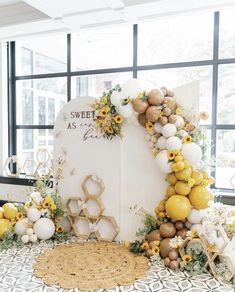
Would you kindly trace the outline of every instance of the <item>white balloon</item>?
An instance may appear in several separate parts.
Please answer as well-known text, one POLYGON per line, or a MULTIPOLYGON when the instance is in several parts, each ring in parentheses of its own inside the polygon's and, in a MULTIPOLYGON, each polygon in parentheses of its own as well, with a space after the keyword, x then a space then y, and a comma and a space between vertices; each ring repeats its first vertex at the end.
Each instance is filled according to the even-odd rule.
POLYGON ((29 242, 29 236, 28 235, 24 235, 21 237, 21 241, 25 244, 29 242))
POLYGON ((38 239, 45 240, 49 239, 54 235, 55 231, 55 226, 52 220, 47 218, 40 218, 34 225, 34 233, 37 235, 38 239))
POLYGON ((151 149, 154 148, 154 142, 150 141, 148 141, 148 145, 150 149, 151 147, 151 149))
POLYGON ((162 125, 159 123, 155 123, 153 129, 154 127, 154 131, 158 133, 161 133, 162 129, 162 125))
POLYGON ((176 120, 174 124, 176 127, 183 127, 184 123, 184 119, 180 116, 176 116, 176 120))
POLYGON ((119 108, 119 113, 125 118, 131 118, 134 112, 131 104, 129 102, 127 105, 121 106, 119 108))
POLYGON ((190 223, 195 224, 200 223, 202 219, 202 213, 198 210, 193 208, 192 210, 191 208, 191 211, 188 217, 187 218, 187 219, 190 223))
POLYGON ((193 224, 190 228, 191 231, 195 231, 199 234, 202 227, 202 225, 200 224, 193 224))
POLYGON ((157 138, 156 136, 151 136, 151 141, 155 143, 156 143, 158 139, 157 138))
POLYGON ((27 211, 27 218, 32 222, 34 222, 38 220, 41 216, 41 212, 37 209, 34 207, 30 207, 27 211))
POLYGON ((168 138, 166 142, 166 149, 169 150, 180 150, 182 147, 182 143, 181 139, 177 138, 179 137, 173 136, 169 138, 168 138))
POLYGON ((166 173, 171 173, 172 171, 172 170, 171 166, 172 162, 168 162, 167 150, 163 150, 159 152, 155 159, 155 161, 159 168, 162 172, 168 174, 166 173))
POLYGON ((162 150, 166 149, 166 141, 167 141, 165 137, 161 136, 161 138, 160 136, 157 142, 157 147, 162 150))
POLYGON ((185 130, 181 130, 176 133, 180 135, 183 137, 188 135, 188 134, 185 130))
POLYGON ((177 131, 176 126, 174 124, 168 123, 162 127, 162 135, 166 138, 168 138, 172 136, 176 136, 175 135, 177 131))
POLYGON ((132 78, 123 83, 122 88, 122 93, 124 98, 130 97, 131 98, 136 98, 140 92, 141 90, 141 88, 139 83, 136 78, 132 78))
POLYGON ((60 220, 59 224, 63 226, 64 230, 64 231, 69 232, 71 231, 72 227, 68 219, 66 218, 68 217, 64 217, 60 220))
POLYGON ((37 240, 38 239, 36 234, 32 234, 29 238, 30 242, 36 242, 37 240))
POLYGON ((33 229, 31 228, 27 228, 26 231, 26 235, 27 235, 31 236, 33 233, 33 229))
POLYGON ((202 151, 201 149, 196 143, 192 142, 193 143, 183 144, 182 148, 182 152, 184 159, 188 160, 193 166, 197 166, 201 159, 202 155, 202 151))
POLYGON ((110 98, 111 102, 114 106, 119 107, 121 105, 123 97, 122 93, 117 91, 113 91, 113 92, 110 98))
POLYGON ((25 218, 21 220, 20 220, 15 224, 14 229, 16 234, 18 235, 22 235, 26 234, 26 230, 28 225, 28 220, 29 219, 25 218))

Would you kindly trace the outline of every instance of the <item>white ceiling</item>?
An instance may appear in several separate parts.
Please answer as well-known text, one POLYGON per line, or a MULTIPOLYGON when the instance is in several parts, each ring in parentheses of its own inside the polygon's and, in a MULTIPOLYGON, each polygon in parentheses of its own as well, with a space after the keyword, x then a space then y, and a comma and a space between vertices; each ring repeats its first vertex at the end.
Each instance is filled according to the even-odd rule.
POLYGON ((215 10, 228 7, 235 4, 235 0, 0 0, 0 40, 12 40, 37 34, 78 31, 82 29, 93 29, 97 27, 126 23, 137 23, 143 21, 154 19, 165 16, 169 17, 173 14, 186 13, 190 13, 194 11, 205 10, 215 10))

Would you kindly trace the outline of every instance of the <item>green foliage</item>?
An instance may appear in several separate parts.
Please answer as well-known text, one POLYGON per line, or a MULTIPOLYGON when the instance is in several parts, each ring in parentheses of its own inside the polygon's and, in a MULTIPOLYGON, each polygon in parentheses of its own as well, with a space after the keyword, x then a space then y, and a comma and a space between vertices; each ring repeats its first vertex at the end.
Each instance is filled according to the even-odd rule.
POLYGON ((3 249, 15 248, 13 247, 17 248, 21 247, 25 244, 23 243, 22 242, 20 236, 16 235, 13 230, 6 233, 5 234, 3 238, 0 242, 0 251, 5 250, 3 249))
POLYGON ((158 227, 157 221, 156 218, 155 218, 149 214, 146 214, 143 222, 144 223, 144 227, 141 229, 140 227, 136 233, 137 236, 142 236, 151 232, 152 231, 157 229, 158 227))
POLYGON ((129 251, 134 253, 137 254, 142 254, 143 250, 142 251, 141 246, 142 242, 141 242, 137 240, 135 242, 131 242, 129 247, 129 251))

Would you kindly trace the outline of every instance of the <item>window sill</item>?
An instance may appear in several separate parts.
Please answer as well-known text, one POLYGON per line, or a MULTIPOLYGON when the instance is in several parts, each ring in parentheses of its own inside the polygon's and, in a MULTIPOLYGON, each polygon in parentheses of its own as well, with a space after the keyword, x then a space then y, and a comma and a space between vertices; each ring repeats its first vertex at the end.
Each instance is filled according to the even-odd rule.
POLYGON ((35 179, 34 178, 18 177, 14 177, 0 176, 0 184, 6 184, 21 185, 30 186, 34 186, 35 182, 35 179))

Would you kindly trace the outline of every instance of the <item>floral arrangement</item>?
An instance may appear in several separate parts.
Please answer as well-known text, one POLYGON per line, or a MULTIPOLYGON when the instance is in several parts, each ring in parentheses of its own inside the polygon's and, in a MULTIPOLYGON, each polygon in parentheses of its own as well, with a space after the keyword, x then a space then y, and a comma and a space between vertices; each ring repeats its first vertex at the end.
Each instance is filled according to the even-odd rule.
POLYGON ((65 214, 62 206, 61 199, 57 192, 52 191, 50 187, 50 180, 48 176, 36 179, 35 188, 33 192, 30 191, 28 195, 29 199, 25 204, 13 203, 5 203, 0 209, 0 249, 4 249, 16 246, 21 246, 28 243, 35 243, 44 240, 64 241, 69 238, 69 234, 64 229, 63 223, 65 214))

